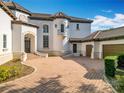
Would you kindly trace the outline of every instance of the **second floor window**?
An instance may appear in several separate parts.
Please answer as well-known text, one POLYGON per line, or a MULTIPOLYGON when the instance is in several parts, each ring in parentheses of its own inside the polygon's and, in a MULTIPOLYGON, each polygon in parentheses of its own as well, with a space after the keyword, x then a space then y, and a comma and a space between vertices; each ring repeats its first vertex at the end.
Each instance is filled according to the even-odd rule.
POLYGON ((7 48, 7 35, 3 35, 3 48, 7 48))
POLYGON ((64 32, 64 24, 61 24, 61 32, 64 32))
POLYGON ((76 25, 76 26, 77 31, 78 30, 80 29, 79 24, 76 25))
POLYGON ((43 25, 43 31, 44 33, 48 33, 49 31, 49 26, 47 25, 43 25))

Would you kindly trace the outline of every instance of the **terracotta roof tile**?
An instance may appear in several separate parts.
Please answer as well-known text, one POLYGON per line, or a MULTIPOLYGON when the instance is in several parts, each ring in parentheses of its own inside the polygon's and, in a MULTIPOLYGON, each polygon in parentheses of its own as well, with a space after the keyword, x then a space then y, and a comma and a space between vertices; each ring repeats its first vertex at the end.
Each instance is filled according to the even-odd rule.
POLYGON ((30 11, 26 9, 22 6, 14 2, 5 2, 5 4, 9 9, 16 10, 29 14, 32 13, 30 11))
POLYGON ((30 18, 29 16, 29 18, 31 19, 35 19, 40 20, 38 19, 44 20, 42 19, 46 20, 50 20, 51 21, 55 19, 56 18, 67 18, 68 19, 72 22, 76 22, 87 23, 92 23, 93 21, 88 19, 80 18, 69 16, 61 12, 57 12, 57 13, 53 15, 52 14, 48 14, 36 13, 32 13, 30 18))

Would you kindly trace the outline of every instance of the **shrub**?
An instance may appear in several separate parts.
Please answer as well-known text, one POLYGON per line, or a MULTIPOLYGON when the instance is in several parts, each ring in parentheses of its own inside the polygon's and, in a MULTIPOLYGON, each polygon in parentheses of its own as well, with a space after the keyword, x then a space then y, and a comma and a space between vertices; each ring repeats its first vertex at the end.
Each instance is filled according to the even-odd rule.
POLYGON ((11 66, 1 66, 0 69, 0 82, 3 81, 4 81, 19 74, 19 70, 20 72, 19 68, 18 68, 14 66, 10 67, 11 66))
POLYGON ((124 67, 124 53, 122 56, 121 54, 118 58, 118 67, 124 67))
POLYGON ((117 65, 117 56, 108 56, 110 57, 106 57, 105 60, 105 74, 108 76, 114 77, 115 75, 115 73, 117 65))

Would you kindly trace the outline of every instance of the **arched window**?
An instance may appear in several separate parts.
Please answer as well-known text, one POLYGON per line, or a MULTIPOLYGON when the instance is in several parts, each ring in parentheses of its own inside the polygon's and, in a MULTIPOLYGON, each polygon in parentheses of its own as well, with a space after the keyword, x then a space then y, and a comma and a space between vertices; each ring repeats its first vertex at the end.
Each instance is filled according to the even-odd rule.
POLYGON ((47 25, 43 25, 43 31, 44 33, 48 33, 49 31, 49 26, 47 25))
POLYGON ((64 32, 64 24, 61 24, 61 32, 64 32))

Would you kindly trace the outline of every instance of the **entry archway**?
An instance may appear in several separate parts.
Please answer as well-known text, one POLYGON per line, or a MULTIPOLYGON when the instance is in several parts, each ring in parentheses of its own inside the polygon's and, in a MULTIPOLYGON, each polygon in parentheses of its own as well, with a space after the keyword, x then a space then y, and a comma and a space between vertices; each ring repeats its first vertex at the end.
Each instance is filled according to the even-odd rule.
POLYGON ((31 34, 27 33, 29 34, 25 34, 24 38, 24 42, 25 44, 24 43, 25 52, 27 53, 31 53, 35 52, 35 36, 31 34))

